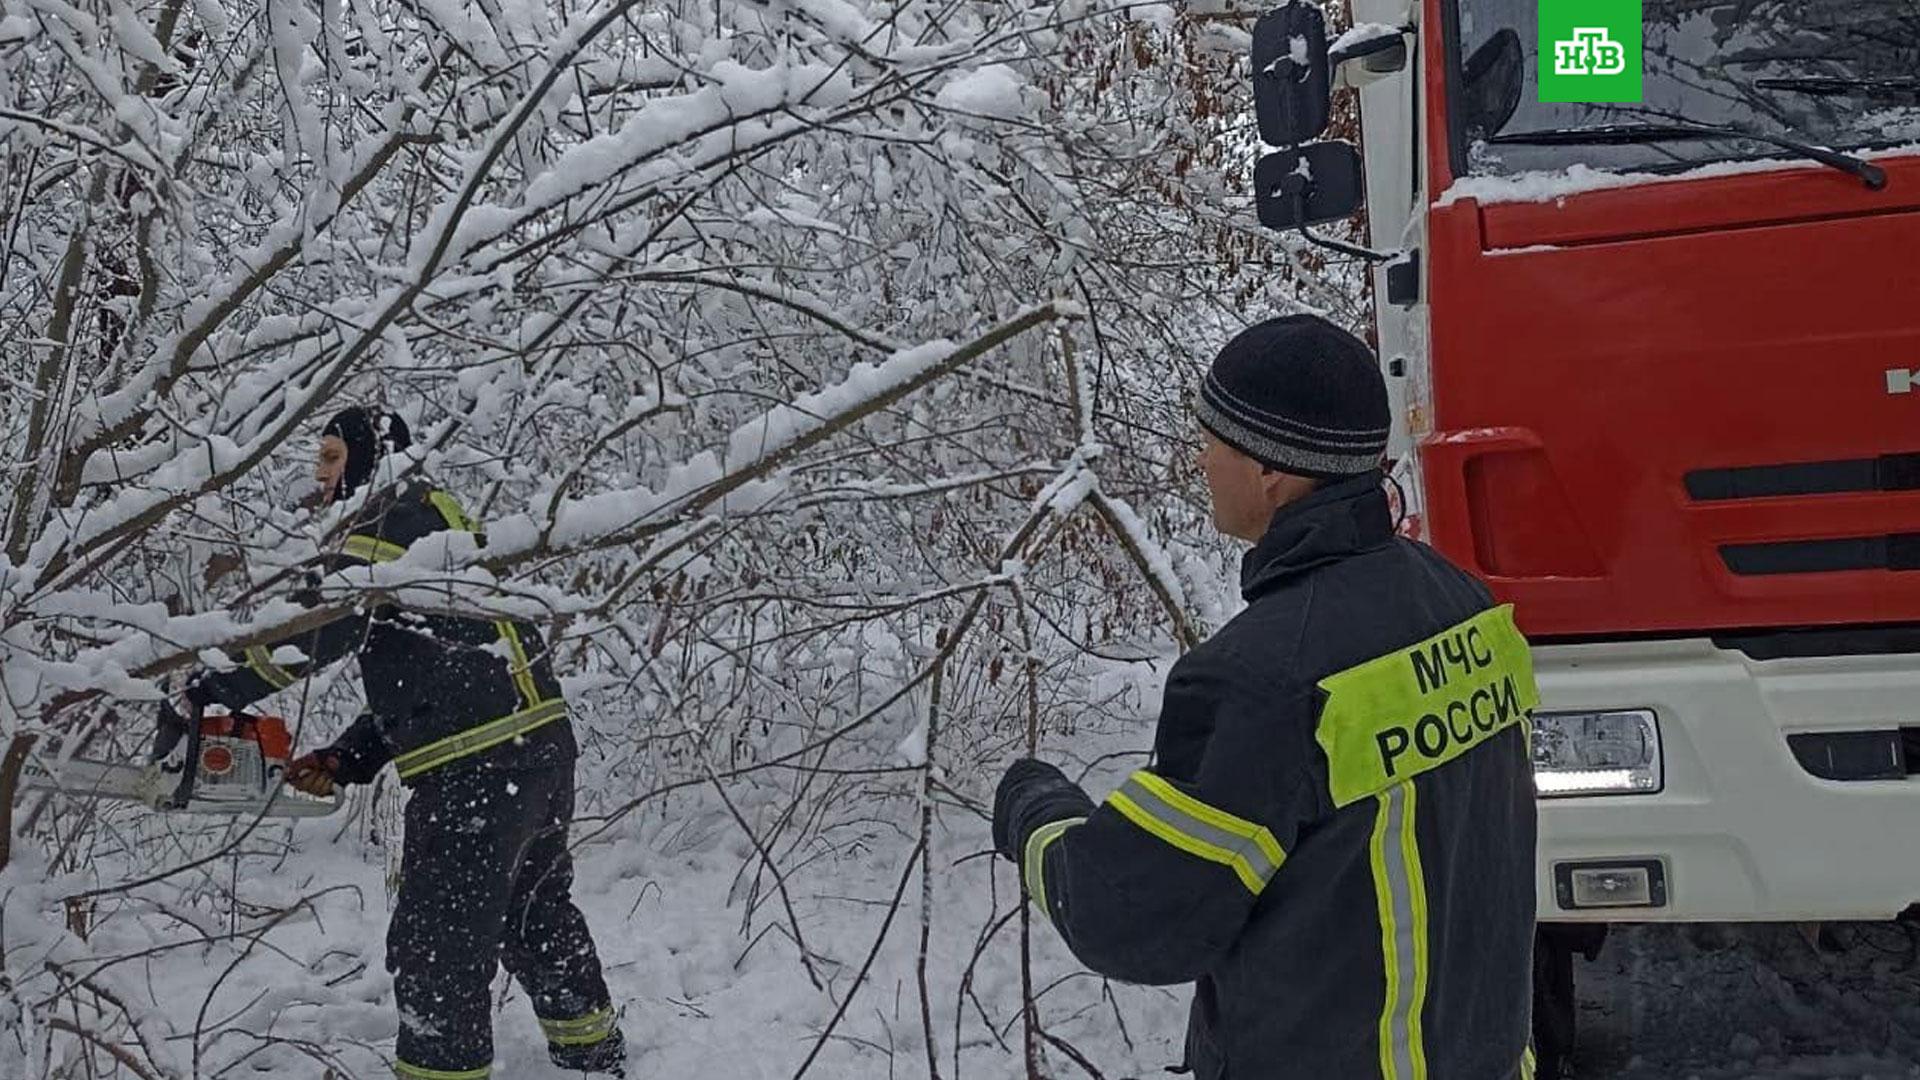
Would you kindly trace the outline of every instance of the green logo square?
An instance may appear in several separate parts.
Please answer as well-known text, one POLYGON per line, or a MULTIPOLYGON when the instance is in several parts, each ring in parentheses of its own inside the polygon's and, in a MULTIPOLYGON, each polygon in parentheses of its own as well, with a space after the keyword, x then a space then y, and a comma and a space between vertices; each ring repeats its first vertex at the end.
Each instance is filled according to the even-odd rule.
POLYGON ((1539 0, 1538 82, 1540 102, 1613 103, 1636 103, 1642 100, 1643 36, 1641 0, 1539 0))

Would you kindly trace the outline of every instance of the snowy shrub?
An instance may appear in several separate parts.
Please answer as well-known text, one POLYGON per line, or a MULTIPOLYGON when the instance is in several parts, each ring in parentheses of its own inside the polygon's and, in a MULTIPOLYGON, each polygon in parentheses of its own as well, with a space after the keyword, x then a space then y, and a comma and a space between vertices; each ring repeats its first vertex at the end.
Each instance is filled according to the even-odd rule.
MULTIPOLYGON (((380 797, 360 796, 351 818, 299 826, 162 819, 139 809, 15 791, 29 756, 137 757, 167 680, 226 651, 286 636, 359 604, 518 615, 543 625, 582 729, 582 882, 618 896, 595 927, 715 868, 735 938, 716 945, 737 971, 784 947, 779 976, 811 1003, 791 1011, 780 1076, 823 1056, 957 1071, 963 1048, 1039 1069, 1061 1045, 1019 984, 982 994, 973 969, 1014 906, 1016 885, 988 880, 982 819, 1001 763, 1034 747, 1096 764, 1095 734, 1137 753, 1154 700, 1150 667, 1229 611, 1232 567, 1207 532, 1185 402, 1203 362, 1231 330, 1262 315, 1303 308, 1362 323, 1362 275, 1256 228, 1242 18, 1156 5, 829 0, 606 2, 330 0, 0 0, 0 417, 7 484, 0 510, 0 805, 13 806, 0 950, 0 1075, 376 1075, 385 1014, 377 940, 383 901, 362 849, 393 840, 380 797), (459 496, 488 533, 364 575, 334 575, 301 605, 293 587, 340 540, 351 507, 315 509, 305 497, 318 423, 348 403, 400 411, 417 442, 382 480, 421 473, 459 496), (917 911, 916 1008, 900 1013, 917 1043, 879 1046, 871 1006, 848 1008, 876 951, 901 907, 917 911), (822 882, 852 864, 886 871, 851 917, 821 913, 822 882)), ((333 670, 270 700, 312 746, 361 705, 351 670, 333 670)))

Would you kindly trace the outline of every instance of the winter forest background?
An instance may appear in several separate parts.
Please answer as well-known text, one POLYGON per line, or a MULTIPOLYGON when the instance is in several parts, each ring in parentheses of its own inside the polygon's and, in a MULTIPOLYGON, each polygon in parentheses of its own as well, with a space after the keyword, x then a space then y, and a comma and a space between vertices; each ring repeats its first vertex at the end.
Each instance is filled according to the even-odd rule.
MULTIPOLYGON (((13 791, 24 760, 79 745, 91 756, 138 757, 165 681, 218 651, 269 640, 366 601, 536 619, 555 649, 583 742, 578 894, 600 939, 640 1077, 1144 1076, 1178 1061, 1185 993, 1109 985, 1079 970, 1049 929, 1029 930, 1011 869, 992 860, 984 813, 1003 762, 1034 747, 1084 773, 1096 794, 1144 757, 1165 663, 1233 610, 1235 553, 1209 533, 1186 400, 1207 357, 1236 328, 1265 315, 1311 309, 1360 330, 1369 305, 1363 274, 1256 226, 1245 10, 1093 0, 651 0, 0 0, 0 412, 6 485, 0 511, 0 807, 12 807, 0 887, 0 1077, 385 1076, 395 1028, 381 956, 400 798, 389 782, 356 792, 342 815, 298 824, 193 818, 13 791), (417 438, 400 471, 428 473, 488 523, 488 546, 441 551, 434 569, 385 566, 373 587, 330 581, 317 611, 292 604, 289 581, 341 540, 344 509, 304 509, 319 422, 348 403, 399 410, 417 438)), ((326 741, 360 708, 351 663, 269 699, 308 747, 326 741)), ((500 981, 499 1075, 551 1076, 529 1009, 500 981)))

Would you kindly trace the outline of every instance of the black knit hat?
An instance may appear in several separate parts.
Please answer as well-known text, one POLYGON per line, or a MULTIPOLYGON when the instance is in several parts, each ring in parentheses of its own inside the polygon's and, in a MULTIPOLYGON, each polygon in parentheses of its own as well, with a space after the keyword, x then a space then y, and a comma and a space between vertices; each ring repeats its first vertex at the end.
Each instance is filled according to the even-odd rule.
POLYGON ((376 420, 375 415, 362 407, 354 406, 338 412, 329 421, 321 433, 341 438, 348 450, 347 463, 337 492, 332 494, 337 498, 348 498, 371 478, 378 460, 387 454, 401 452, 411 445, 410 431, 398 413, 384 413, 376 420))
POLYGON ((1202 384, 1196 403, 1199 422, 1222 441, 1269 467, 1292 474, 1325 480, 1363 474, 1381 465, 1391 421, 1385 384, 1374 355, 1362 341, 1331 323, 1314 315, 1291 315, 1260 322, 1237 335, 1218 354, 1202 384))

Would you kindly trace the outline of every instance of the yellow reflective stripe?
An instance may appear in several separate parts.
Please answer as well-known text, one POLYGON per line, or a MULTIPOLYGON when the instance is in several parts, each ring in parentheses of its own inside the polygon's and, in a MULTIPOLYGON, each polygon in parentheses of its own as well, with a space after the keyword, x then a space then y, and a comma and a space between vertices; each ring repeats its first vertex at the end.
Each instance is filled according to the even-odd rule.
MULTIPOLYGON (((511 656, 509 660, 510 673, 524 706, 533 708, 544 700, 531 674, 531 662, 516 628, 511 621, 503 620, 494 622, 495 630, 508 647, 511 656)), ((457 500, 446 491, 434 490, 428 493, 427 499, 450 528, 458 531, 477 532, 477 524, 466 515, 457 500)))
POLYGON ((490 1066, 464 1070, 439 1070, 416 1065, 396 1059, 393 1068, 395 1076, 404 1080, 487 1080, 491 1074, 490 1066))
POLYGON ((1534 1080, 1537 1068, 1537 1061, 1533 1048, 1529 1045, 1523 1052, 1520 1071, 1520 1080, 1534 1080))
POLYGON ((1107 799, 1108 803, 1139 827, 1180 850, 1230 867, 1253 895, 1259 896, 1286 858, 1283 850, 1268 829, 1211 806, 1175 788, 1162 778, 1143 770, 1135 773, 1107 799))
POLYGON ((1511 605, 1489 609, 1423 641, 1325 678, 1318 685, 1327 694, 1315 735, 1328 760, 1330 793, 1335 807, 1345 807, 1456 759, 1515 725, 1525 728, 1527 716, 1540 702, 1529 647, 1514 622, 1511 605))
POLYGON ((608 1030, 591 1034, 571 1035, 549 1035, 548 1040, 551 1044, 562 1046, 578 1046, 589 1045, 601 1042, 610 1037, 612 1031, 608 1030))
POLYGON ((610 1028, 613 1014, 611 1006, 607 1006, 581 1017, 570 1019, 556 1019, 538 1018, 543 1031, 550 1033, 578 1033, 591 1030, 605 1031, 610 1028))
POLYGON ((344 543, 344 550, 346 554, 372 562, 381 562, 397 560, 406 553, 406 548, 371 536, 357 534, 348 536, 344 543))
POLYGON ((479 725, 397 756, 394 761, 398 774, 404 778, 432 769, 528 733, 566 715, 566 703, 560 699, 553 699, 479 725))
POLYGON ((445 491, 435 490, 428 493, 427 500, 440 514, 450 528, 460 531, 475 531, 474 524, 464 513, 457 500, 445 491))
POLYGON ((1413 783, 1402 783, 1374 796, 1379 806, 1369 846, 1381 932, 1385 991, 1379 1028, 1381 1075, 1386 1080, 1426 1080, 1428 1073, 1422 1016, 1427 994, 1427 906, 1415 824, 1416 793, 1413 783))
POLYGON ((1428 900, 1424 882, 1424 871, 1419 851, 1416 824, 1417 786, 1410 782, 1405 785, 1404 828, 1402 834, 1402 853, 1405 864, 1405 880, 1410 885, 1413 922, 1413 996, 1408 1008, 1407 1026, 1413 1059, 1414 1080, 1425 1080, 1428 1074, 1428 1064, 1424 1046, 1424 1010, 1427 999, 1429 979, 1428 900))
POLYGON ((1215 828, 1252 842, 1276 871, 1285 859, 1285 853, 1270 831, 1266 828, 1205 803, 1181 791, 1163 778, 1151 772, 1140 770, 1129 779, 1146 788, 1175 809, 1215 828))
POLYGON ((1043 914, 1052 919, 1052 913, 1046 891, 1044 871, 1044 856, 1047 848, 1068 830, 1085 822, 1085 817, 1073 817, 1045 824, 1034 830, 1025 844, 1023 880, 1028 892, 1043 914))
POLYGON ((588 1045, 605 1040, 612 1034, 614 1023, 614 1014, 610 1005, 578 1019, 559 1021, 540 1019, 539 1023, 549 1042, 560 1046, 573 1046, 588 1045))
POLYGON ((1387 879, 1385 838, 1391 810, 1386 794, 1377 795, 1379 805, 1369 844, 1369 857, 1376 889, 1377 914, 1381 935, 1385 993, 1378 1029, 1380 1072, 1382 1080, 1400 1080, 1394 1052, 1392 1019, 1397 1009, 1400 975, 1396 945, 1396 925, 1391 894, 1382 885, 1387 879))
POLYGON ((282 689, 297 681, 296 677, 272 660, 271 650, 259 645, 246 647, 243 654, 249 669, 275 689, 282 689))
POLYGON ((542 703, 542 696, 531 674, 531 661, 526 653, 516 626, 510 621, 503 620, 495 623, 496 630, 507 644, 511 655, 509 662, 510 674, 525 706, 530 707, 542 703))

